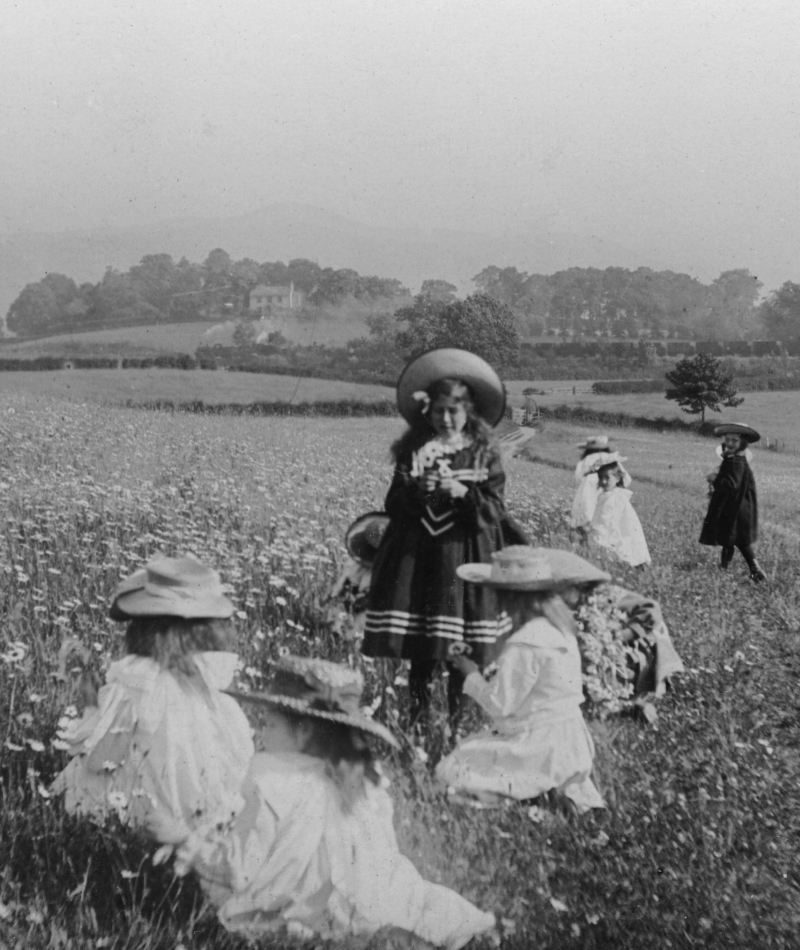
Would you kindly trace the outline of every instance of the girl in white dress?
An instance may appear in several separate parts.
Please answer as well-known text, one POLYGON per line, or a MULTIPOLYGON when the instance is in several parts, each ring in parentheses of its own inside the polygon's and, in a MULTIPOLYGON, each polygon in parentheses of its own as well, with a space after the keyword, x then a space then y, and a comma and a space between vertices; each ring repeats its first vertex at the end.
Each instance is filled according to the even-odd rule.
POLYGON ((111 608, 112 619, 129 622, 126 633, 127 656, 110 666, 96 706, 89 707, 61 733, 73 758, 56 779, 53 790, 64 794, 67 812, 88 815, 101 822, 114 813, 126 824, 145 825, 154 806, 200 830, 228 823, 243 804, 238 791, 254 751, 249 723, 236 701, 220 691, 229 685, 239 658, 227 648, 233 604, 224 596, 219 575, 192 557, 168 558, 159 555, 119 585, 111 608))
POLYGON ((259 747, 242 789, 246 804, 228 834, 205 837, 167 815, 154 815, 149 828, 161 842, 178 847, 177 873, 195 870, 224 927, 254 940, 273 932, 287 931, 298 936, 353 940, 387 928, 454 950, 481 934, 492 935, 496 920, 444 886, 427 882, 399 851, 392 822, 392 803, 379 767, 368 748, 366 736, 397 746, 390 732, 358 710, 363 681, 359 672, 328 661, 288 656, 279 662, 270 693, 239 695, 253 714, 259 747))
MULTIPOLYGON (((612 449, 607 435, 588 437, 585 442, 577 446, 584 451, 576 467, 574 476, 576 488, 571 511, 571 523, 585 538, 590 529, 597 501, 601 490, 598 483, 597 468, 615 454, 612 449)), ((626 480, 626 488, 631 477, 623 470, 626 480)))
POLYGON ((493 679, 486 681, 475 664, 462 653, 451 660, 465 676, 464 690, 492 717, 491 727, 462 741, 436 768, 437 779, 457 793, 466 793, 486 803, 499 803, 506 797, 525 801, 555 790, 572 802, 579 812, 603 806, 603 801, 590 777, 595 749, 580 710, 583 700, 581 662, 574 620, 558 591, 609 580, 609 576, 575 554, 559 551, 557 561, 548 550, 515 545, 494 554, 491 564, 467 564, 458 569, 463 580, 495 588, 501 607, 511 616, 514 631, 504 645, 493 679))
POLYGON ((622 459, 615 453, 602 464, 598 463, 597 473, 600 491, 592 521, 588 541, 605 549, 621 560, 633 566, 649 564, 651 559, 641 523, 631 503, 632 492, 625 486, 630 483, 630 478, 621 466, 622 459))

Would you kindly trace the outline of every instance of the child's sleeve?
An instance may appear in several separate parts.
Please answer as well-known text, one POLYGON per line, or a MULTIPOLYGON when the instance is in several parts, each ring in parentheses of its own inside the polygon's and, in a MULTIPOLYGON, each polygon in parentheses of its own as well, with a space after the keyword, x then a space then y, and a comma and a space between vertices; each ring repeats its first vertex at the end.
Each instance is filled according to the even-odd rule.
POLYGON ((246 888, 258 872, 269 854, 277 833, 277 817, 265 798, 260 794, 257 783, 247 780, 242 789, 245 805, 227 834, 204 837, 192 832, 178 849, 177 864, 185 871, 191 868, 205 881, 227 888, 234 892, 240 892, 246 888))
POLYGON ((402 518, 405 514, 420 517, 424 510, 428 497, 420 485, 411 475, 407 463, 399 461, 395 471, 393 479, 386 497, 384 506, 387 513, 392 519, 402 518))
POLYGON ((539 676, 541 668, 539 653, 535 648, 527 644, 516 644, 508 642, 504 648, 498 661, 496 674, 489 682, 479 673, 473 673, 466 677, 463 692, 471 697, 494 719, 503 718, 513 715, 530 692, 539 676))
POLYGON ((472 482, 468 487, 468 492, 464 497, 453 501, 454 508, 461 518, 473 520, 477 529, 482 530, 498 523, 505 516, 505 508, 503 498, 506 477, 502 465, 500 454, 492 450, 486 458, 487 477, 481 481, 472 482))

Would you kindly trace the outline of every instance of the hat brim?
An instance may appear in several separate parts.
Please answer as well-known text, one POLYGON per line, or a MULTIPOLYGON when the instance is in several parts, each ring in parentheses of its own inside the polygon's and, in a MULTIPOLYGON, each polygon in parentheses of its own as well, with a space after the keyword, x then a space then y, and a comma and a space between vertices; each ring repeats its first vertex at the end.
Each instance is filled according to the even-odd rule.
POLYGON ((614 452, 608 453, 598 453, 598 459, 594 462, 590 468, 586 470, 586 474, 597 473, 599 469, 608 465, 621 464, 627 461, 627 457, 623 457, 614 452), (599 457, 604 454, 608 456, 608 457, 604 459, 599 457))
POLYGON ((349 554, 356 560, 365 563, 369 563, 373 561, 377 549, 366 539, 365 534, 368 528, 374 524, 382 525, 385 530, 391 520, 385 512, 370 512, 361 516, 353 522, 347 530, 345 538, 345 544, 349 554))
POLYGON ((169 616, 184 619, 230 619, 235 611, 233 603, 223 595, 208 595, 190 602, 182 599, 167 596, 155 598, 143 588, 133 591, 118 593, 110 608, 110 619, 121 621, 142 617, 169 616))
POLYGON ((397 385, 397 402, 399 411, 410 424, 419 422, 423 406, 412 396, 416 392, 426 390, 436 380, 449 377, 462 379, 471 389, 476 413, 491 426, 495 426, 504 415, 506 404, 506 392, 500 377, 487 361, 476 354, 457 348, 435 348, 417 357, 408 364, 400 375, 397 385))
POLYGON ((545 553, 553 572, 552 577, 527 581, 498 581, 491 578, 492 565, 487 563, 477 563, 460 565, 456 569, 457 575, 466 582, 501 590, 536 591, 557 591, 561 589, 589 584, 597 584, 610 581, 612 576, 571 552, 554 549, 538 549, 545 553))
POLYGON ((726 423, 715 427, 714 434, 718 436, 729 434, 736 434, 740 436, 750 443, 754 443, 759 441, 761 437, 759 433, 751 427, 744 424, 734 423, 726 423))
POLYGON ((303 699, 276 694, 254 693, 244 693, 233 690, 224 690, 227 694, 240 701, 283 708, 295 713, 345 725, 366 733, 397 749, 401 748, 399 742, 386 727, 361 714, 336 713, 315 708, 303 699))

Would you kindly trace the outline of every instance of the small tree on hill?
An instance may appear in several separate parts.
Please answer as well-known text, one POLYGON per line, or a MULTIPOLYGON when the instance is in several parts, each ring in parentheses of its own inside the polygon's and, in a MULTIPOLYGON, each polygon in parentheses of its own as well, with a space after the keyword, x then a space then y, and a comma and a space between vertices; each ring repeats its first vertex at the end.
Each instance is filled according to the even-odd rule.
POLYGON ((494 365, 506 365, 518 359, 520 344, 516 318, 508 306, 488 295, 479 293, 449 304, 421 294, 416 297, 413 305, 396 311, 397 322, 407 327, 398 331, 395 342, 406 357, 413 357, 433 347, 448 346, 464 348, 478 354, 494 365))
POLYGON ((733 407, 740 405, 744 401, 743 397, 737 397, 737 391, 733 385, 733 376, 725 373, 721 361, 708 353, 701 353, 693 357, 684 358, 677 363, 674 370, 666 374, 666 378, 674 388, 666 390, 665 399, 676 401, 683 411, 690 414, 701 413, 701 425, 705 420, 706 408, 719 413, 722 406, 733 407))

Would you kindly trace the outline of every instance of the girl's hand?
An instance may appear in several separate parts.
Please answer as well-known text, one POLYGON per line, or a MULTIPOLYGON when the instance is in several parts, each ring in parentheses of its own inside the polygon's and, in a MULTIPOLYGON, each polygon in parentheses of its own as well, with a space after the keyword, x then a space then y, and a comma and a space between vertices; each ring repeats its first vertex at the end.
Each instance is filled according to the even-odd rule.
POLYGON ((456 479, 452 478, 445 478, 440 482, 442 490, 448 494, 453 498, 463 498, 468 492, 468 487, 456 479))
POLYGON ((149 812, 145 822, 146 828, 153 837, 162 844, 176 846, 181 844, 187 840, 190 834, 190 830, 183 820, 175 817, 161 810, 149 812))
POLYGON ((479 672, 479 668, 477 664, 471 660, 465 655, 459 655, 449 658, 449 663, 460 673, 465 677, 475 672, 479 672))
POLYGON ((429 473, 419 477, 418 482, 424 492, 429 494, 436 490, 439 480, 437 476, 433 473, 429 473))

